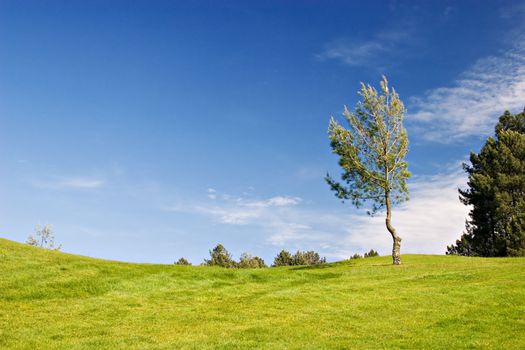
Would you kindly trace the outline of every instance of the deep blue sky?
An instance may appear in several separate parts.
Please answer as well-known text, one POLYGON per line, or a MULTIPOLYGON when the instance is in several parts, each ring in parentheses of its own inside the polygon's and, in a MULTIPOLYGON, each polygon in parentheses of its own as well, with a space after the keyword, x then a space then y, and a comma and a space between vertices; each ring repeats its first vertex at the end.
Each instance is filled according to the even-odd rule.
POLYGON ((52 223, 56 237, 67 252, 128 261, 171 262, 183 255, 198 264, 215 244, 221 241, 237 258, 243 250, 262 256, 269 262, 280 249, 316 249, 332 260, 374 248, 387 255, 391 242, 380 217, 372 219, 336 199, 322 179, 327 170, 337 176, 337 160, 330 152, 326 131, 331 114, 339 118, 344 104, 354 108, 360 81, 376 85, 385 73, 408 107, 406 125, 409 133, 412 200, 393 214, 407 252, 441 253, 461 232, 467 210, 457 200, 457 187, 466 183, 459 163, 467 159, 469 151, 477 151, 504 109, 520 112, 525 104, 524 28, 525 4, 514 1, 411 2, 279 1, 0 1, 0 236, 24 242, 37 224, 52 223))

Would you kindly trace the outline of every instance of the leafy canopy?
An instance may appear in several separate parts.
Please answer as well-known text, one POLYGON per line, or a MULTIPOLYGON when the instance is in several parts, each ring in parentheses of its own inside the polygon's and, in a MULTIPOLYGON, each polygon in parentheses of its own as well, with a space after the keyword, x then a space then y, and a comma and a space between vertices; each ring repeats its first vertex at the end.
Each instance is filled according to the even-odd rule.
POLYGON ((408 192, 406 180, 410 175, 407 163, 404 159, 408 150, 408 137, 402 123, 404 114, 406 110, 395 89, 389 88, 387 80, 384 76, 380 84, 381 89, 380 93, 372 86, 361 83, 359 95, 363 98, 357 105, 353 113, 345 106, 343 114, 349 125, 348 129, 344 128, 332 117, 329 124, 329 134, 332 151, 340 157, 339 164, 343 170, 342 178, 343 184, 339 183, 327 174, 326 180, 339 199, 351 201, 355 206, 359 207, 366 202, 372 202, 372 211, 368 214, 373 214, 386 206, 386 194, 391 196, 393 203, 399 203, 408 199, 408 192))

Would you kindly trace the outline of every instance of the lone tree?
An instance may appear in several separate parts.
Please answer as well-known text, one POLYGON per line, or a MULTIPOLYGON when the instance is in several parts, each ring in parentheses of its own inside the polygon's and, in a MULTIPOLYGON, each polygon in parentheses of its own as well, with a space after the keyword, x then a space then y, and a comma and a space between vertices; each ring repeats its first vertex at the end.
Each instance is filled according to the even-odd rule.
POLYGON ((466 232, 452 245, 447 247, 447 254, 474 256, 525 256, 525 109, 524 112, 514 115, 507 111, 501 116, 495 128, 495 138, 489 137, 479 153, 471 153, 470 158, 471 165, 465 164, 463 166, 468 175, 468 189, 459 191, 461 201, 466 205, 471 205, 470 218, 466 223, 466 232))
POLYGON ((355 108, 355 112, 350 112, 345 105, 343 114, 349 125, 348 129, 344 128, 332 117, 330 121, 328 130, 332 151, 339 156, 339 164, 343 170, 342 179, 343 184, 336 181, 328 174, 325 179, 337 197, 343 200, 350 200, 357 208, 366 203, 372 203, 372 209, 368 214, 373 215, 379 210, 386 209, 386 226, 392 237, 393 241, 392 257, 394 266, 401 264, 400 250, 401 238, 396 232, 391 222, 391 213, 392 205, 408 200, 408 189, 405 181, 410 175, 405 157, 408 150, 408 139, 406 130, 403 126, 403 116, 406 110, 397 93, 393 88, 389 88, 387 79, 384 75, 380 84, 381 93, 373 87, 362 83, 359 94, 362 98, 355 108))
POLYGON ((45 248, 53 250, 60 250, 62 246, 61 244, 55 245, 55 238, 53 232, 52 225, 46 224, 43 226, 37 225, 35 228, 35 235, 30 235, 27 240, 26 243, 33 246, 45 248))
POLYGON ((231 254, 227 250, 222 244, 217 244, 213 250, 209 251, 210 255, 210 259, 205 259, 205 264, 209 266, 219 266, 227 268, 232 268, 236 267, 236 262, 232 258, 231 254))

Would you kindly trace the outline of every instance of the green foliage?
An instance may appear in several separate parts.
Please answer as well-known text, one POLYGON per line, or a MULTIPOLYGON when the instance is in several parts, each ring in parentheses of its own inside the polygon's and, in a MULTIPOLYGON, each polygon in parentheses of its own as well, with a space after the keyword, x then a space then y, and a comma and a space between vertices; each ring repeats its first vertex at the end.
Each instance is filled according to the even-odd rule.
POLYGON ((326 258, 320 256, 317 252, 313 251, 298 251, 292 255, 286 250, 283 250, 275 257, 273 267, 286 266, 309 265, 318 265, 326 263, 326 258))
POLYGON ((274 259, 274 261, 273 266, 277 267, 282 266, 289 266, 293 265, 293 258, 291 254, 287 251, 285 250, 281 250, 281 251, 274 259))
POLYGON ((376 251, 372 249, 370 251, 364 254, 364 258, 375 257, 379 256, 379 253, 376 251))
POLYGON ((238 268, 266 268, 267 266, 262 258, 255 256, 250 255, 252 254, 247 253, 243 253, 240 258, 239 262, 237 265, 238 268))
POLYGON ((447 247, 447 254, 474 256, 525 256, 525 112, 514 115, 506 111, 500 118, 495 128, 495 138, 489 137, 479 154, 471 153, 470 158, 471 165, 464 164, 464 168, 469 177, 467 190, 460 190, 460 199, 466 205, 472 206, 466 225, 466 231, 455 244, 447 247))
POLYGON ((332 152, 339 157, 339 164, 343 171, 341 176, 342 182, 337 182, 328 173, 325 179, 336 196, 343 201, 350 200, 357 208, 366 203, 371 205, 370 215, 374 215, 379 210, 386 209, 386 227, 393 239, 393 248, 392 252, 393 264, 397 265, 401 263, 400 252, 401 239, 391 223, 391 206, 409 199, 406 181, 410 175, 405 157, 408 151, 408 139, 406 130, 403 126, 403 118, 406 110, 395 89, 389 88, 387 80, 384 76, 380 84, 381 92, 377 91, 373 86, 361 84, 361 89, 359 94, 362 98, 355 108, 355 112, 350 112, 345 105, 343 114, 349 126, 348 130, 331 117, 328 130, 332 152))
POLYGON ((404 267, 388 267, 389 257, 382 257, 329 264, 319 268, 225 269, 194 266, 181 268, 171 265, 123 263, 66 254, 0 239, 0 350, 39 349, 119 350, 202 349, 507 349, 522 349, 525 342, 525 325, 522 318, 525 305, 525 258, 509 258, 493 259, 443 256, 404 255, 404 267))
POLYGON ((188 266, 192 265, 188 260, 183 257, 182 257, 176 262, 174 263, 177 265, 183 265, 188 266))
POLYGON ((208 260, 205 259, 205 264, 209 266, 219 266, 227 268, 232 268, 236 267, 236 262, 232 259, 231 255, 222 244, 218 244, 214 249, 210 251, 210 259, 208 260))
POLYGON ((355 206, 359 207, 364 203, 369 201, 372 205, 371 215, 386 206, 386 191, 392 197, 394 204, 408 199, 408 189, 405 180, 410 176, 407 163, 404 159, 408 150, 408 139, 406 130, 403 126, 403 116, 405 112, 405 107, 394 88, 389 88, 387 80, 384 76, 381 85, 381 95, 373 86, 361 84, 361 90, 359 94, 363 100, 358 103, 353 114, 345 105, 343 114, 349 125, 349 129, 344 128, 332 117, 329 124, 329 136, 333 153, 339 156, 339 164, 343 170, 342 178, 343 184, 336 181, 327 174, 326 180, 337 197, 343 200, 350 200, 355 206))
POLYGON ((43 226, 37 225, 35 228, 35 235, 30 235, 27 240, 26 243, 30 245, 49 249, 54 250, 60 250, 62 246, 61 244, 55 246, 55 238, 53 232, 52 225, 46 224, 43 226))
POLYGON ((359 259, 363 257, 359 254, 357 253, 356 253, 350 257, 350 260, 355 259, 359 259))
POLYGON ((326 258, 321 258, 319 254, 317 252, 313 251, 297 251, 292 257, 292 265, 318 265, 326 263, 326 258))

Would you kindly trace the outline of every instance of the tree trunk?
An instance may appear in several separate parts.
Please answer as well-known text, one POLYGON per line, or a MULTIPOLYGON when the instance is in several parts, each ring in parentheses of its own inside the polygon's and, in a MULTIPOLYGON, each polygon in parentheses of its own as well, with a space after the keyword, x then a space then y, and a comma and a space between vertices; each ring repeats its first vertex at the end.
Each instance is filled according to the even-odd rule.
POLYGON ((401 263, 400 247, 401 243, 401 238, 397 234, 394 228, 391 224, 391 205, 389 191, 387 190, 385 194, 386 212, 386 226, 388 230, 392 236, 393 240, 393 244, 392 255, 394 265, 400 265, 401 263))

